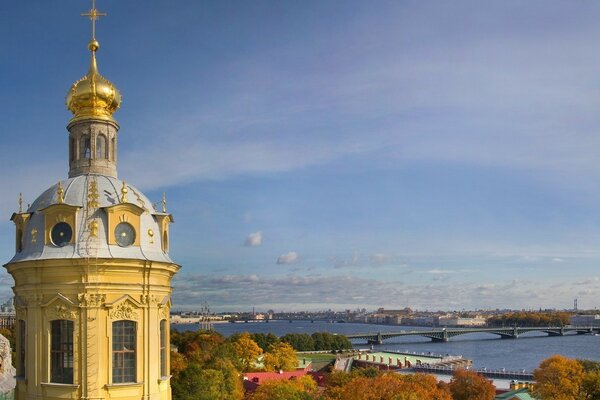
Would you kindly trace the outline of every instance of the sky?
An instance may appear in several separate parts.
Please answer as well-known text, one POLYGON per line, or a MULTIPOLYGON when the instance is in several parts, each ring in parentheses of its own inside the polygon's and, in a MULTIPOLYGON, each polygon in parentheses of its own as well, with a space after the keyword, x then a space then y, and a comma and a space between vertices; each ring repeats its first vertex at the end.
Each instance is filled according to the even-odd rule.
MULTIPOLYGON (((97 24, 98 67, 123 93, 123 106, 114 115, 120 125, 118 175, 158 202, 164 190, 175 221, 171 233, 171 257, 183 267, 173 280, 174 309, 195 309, 206 301, 214 311, 357 309, 404 308, 426 310, 571 308, 576 297, 581 309, 600 307, 600 103, 600 3, 587 1, 356 1, 98 0, 96 8, 109 14, 97 24)), ((66 126, 71 115, 63 104, 69 86, 88 71, 90 22, 79 15, 91 8, 88 1, 0 1, 0 171, 0 260, 9 261, 14 253, 14 227, 9 220, 21 191, 27 204, 68 173, 66 126)), ((0 270, 0 298, 10 298, 12 277, 0 270)))

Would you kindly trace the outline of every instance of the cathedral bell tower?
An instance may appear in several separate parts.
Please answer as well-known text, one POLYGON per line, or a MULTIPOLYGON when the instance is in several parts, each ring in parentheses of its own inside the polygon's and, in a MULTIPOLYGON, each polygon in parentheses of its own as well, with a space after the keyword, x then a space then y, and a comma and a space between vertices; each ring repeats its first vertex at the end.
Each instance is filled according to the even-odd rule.
POLYGON ((67 107, 74 115, 67 127, 69 134, 69 177, 85 174, 99 174, 116 177, 116 145, 119 126, 112 115, 121 105, 121 95, 117 88, 109 81, 99 74, 96 59, 96 53, 100 46, 95 37, 95 22, 98 17, 104 15, 93 8, 87 15, 92 19, 93 28, 92 39, 88 45, 91 55, 90 67, 87 74, 72 85, 67 95, 66 102, 67 107))
POLYGON ((68 179, 63 179, 44 191, 24 211, 19 197, 19 209, 10 217, 15 225, 15 256, 4 266, 14 279, 16 318, 16 400, 34 399, 135 399, 170 400, 169 326, 172 288, 171 279, 180 268, 169 256, 169 230, 174 218, 167 212, 164 197, 159 209, 138 189, 117 177, 117 134, 120 127, 112 116, 121 105, 121 96, 117 88, 99 73, 96 58, 100 46, 95 36, 95 23, 101 14, 92 2, 92 9, 83 15, 92 20, 92 38, 88 45, 91 55, 90 67, 86 75, 74 83, 67 94, 66 105, 73 115, 67 126, 69 140, 68 156, 69 164, 68 179))

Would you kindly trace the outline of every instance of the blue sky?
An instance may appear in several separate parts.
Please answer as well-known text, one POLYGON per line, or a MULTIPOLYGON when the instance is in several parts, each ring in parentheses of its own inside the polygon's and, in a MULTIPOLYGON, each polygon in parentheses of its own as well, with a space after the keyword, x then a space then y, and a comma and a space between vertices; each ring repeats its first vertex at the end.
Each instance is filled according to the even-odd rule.
MULTIPOLYGON (((99 70, 120 88, 125 101, 115 116, 120 124, 118 174, 157 201, 165 190, 177 224, 173 226, 171 256, 184 267, 174 281, 175 308, 191 308, 206 301, 216 310, 274 309, 278 310, 372 307, 438 309, 571 307, 574 297, 582 308, 598 308, 600 288, 600 90, 600 3, 579 1, 303 1, 201 1, 98 0, 98 8, 110 15, 98 21, 99 70)), ((87 1, 64 0, 59 2, 13 0, 0 2, 0 132, 2 143, 0 194, 0 258, 8 262, 14 249, 13 228, 9 220, 21 191, 27 203, 67 173, 67 112, 63 99, 70 85, 87 71, 89 22, 78 15, 90 8, 87 1)), ((0 275, 0 296, 9 297, 12 279, 4 271, 0 275)))

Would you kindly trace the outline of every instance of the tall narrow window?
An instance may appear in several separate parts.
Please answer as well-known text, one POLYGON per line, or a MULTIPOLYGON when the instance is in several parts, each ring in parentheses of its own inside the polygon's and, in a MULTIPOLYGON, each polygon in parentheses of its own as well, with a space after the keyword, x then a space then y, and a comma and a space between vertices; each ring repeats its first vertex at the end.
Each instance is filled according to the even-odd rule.
POLYGON ((168 233, 165 231, 163 234, 163 251, 167 253, 169 252, 169 246, 168 237, 168 233))
POLYGON ((23 233, 21 229, 17 229, 16 234, 16 250, 19 254, 23 249, 23 233))
POLYGON ((80 140, 81 146, 80 153, 80 157, 83 156, 83 158, 88 159, 91 157, 90 138, 88 135, 83 135, 80 140))
POLYGON ((112 328, 112 383, 128 383, 135 382, 136 368, 136 323, 132 321, 113 321, 112 328))
POLYGON ((51 382, 56 383, 73 384, 73 322, 66 320, 56 320, 51 322, 51 382))
POLYGON ((100 159, 109 158, 107 157, 106 144, 106 137, 103 135, 98 135, 96 139, 96 159, 100 159))
POLYGON ((116 161, 116 141, 114 137, 111 140, 111 147, 110 152, 111 150, 111 155, 110 159, 113 161, 116 161))
POLYGON ((75 140, 72 136, 69 141, 69 161, 71 161, 71 162, 75 160, 75 140))
POLYGON ((18 320, 18 340, 17 344, 18 350, 18 361, 17 368, 18 366, 17 376, 21 377, 25 377, 26 369, 26 324, 24 320, 18 320))
POLYGON ((167 345, 167 320, 161 320, 160 323, 160 375, 164 377, 168 375, 167 366, 167 359, 168 355, 167 350, 168 346, 167 345))

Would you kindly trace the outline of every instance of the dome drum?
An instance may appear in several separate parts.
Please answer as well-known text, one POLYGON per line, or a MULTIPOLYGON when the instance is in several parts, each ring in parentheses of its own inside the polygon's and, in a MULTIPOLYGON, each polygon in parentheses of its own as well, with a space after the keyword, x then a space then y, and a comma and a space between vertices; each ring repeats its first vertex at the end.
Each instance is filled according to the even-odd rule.
POLYGON ((69 177, 73 177, 84 174, 98 174, 116 177, 117 173, 116 165, 117 161, 117 140, 118 126, 114 121, 91 120, 79 121, 70 123, 68 127, 69 131, 69 177))

